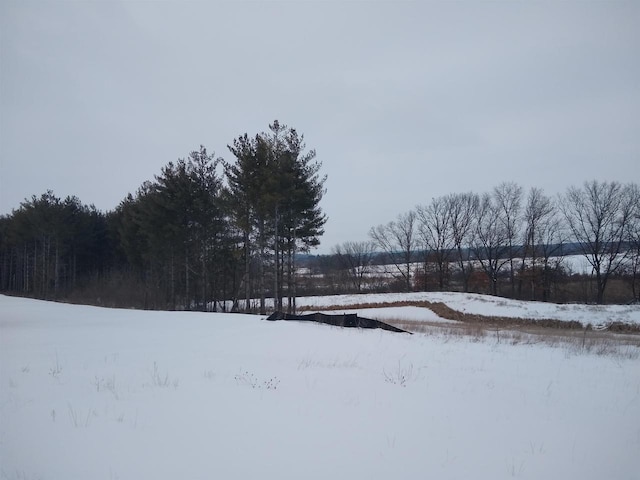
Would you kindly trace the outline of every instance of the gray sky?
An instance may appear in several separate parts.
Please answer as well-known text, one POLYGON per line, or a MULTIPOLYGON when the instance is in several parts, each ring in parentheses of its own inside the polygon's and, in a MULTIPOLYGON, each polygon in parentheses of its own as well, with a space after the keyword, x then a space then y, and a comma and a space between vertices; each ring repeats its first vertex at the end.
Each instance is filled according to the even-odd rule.
POLYGON ((85 203, 109 211, 169 162, 182 158, 201 144, 228 160, 233 159, 227 147, 237 135, 263 132, 275 118, 304 134, 308 148, 315 148, 328 178, 322 206, 329 217, 320 253, 345 240, 365 240, 369 229, 437 196, 460 191, 485 192, 504 180, 539 187, 552 195, 590 179, 640 182, 640 2, 350 2, 324 1, 224 2, 0 1, 0 214, 10 213, 25 198, 51 189, 59 196, 76 195, 85 203))

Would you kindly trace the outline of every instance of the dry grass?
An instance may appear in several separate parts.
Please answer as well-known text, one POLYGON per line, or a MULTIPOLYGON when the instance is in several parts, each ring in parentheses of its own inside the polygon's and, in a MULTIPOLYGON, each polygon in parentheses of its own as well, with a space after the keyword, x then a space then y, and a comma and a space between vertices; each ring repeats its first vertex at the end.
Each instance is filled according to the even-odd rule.
MULTIPOLYGON (((357 309, 378 308, 412 306, 428 308, 442 318, 470 324, 476 324, 486 328, 499 328, 503 329, 529 327, 539 327, 550 329, 583 331, 585 327, 578 321, 566 321, 554 319, 538 319, 492 316, 466 313, 455 310, 441 302, 417 301, 400 301, 398 302, 362 303, 329 307, 322 307, 323 311, 342 309, 357 309)), ((607 328, 608 332, 625 333, 640 333, 640 325, 613 322, 607 328)), ((308 306, 300 308, 301 311, 317 311, 319 307, 308 306)), ((591 326, 586 328, 591 330, 591 326)))
MULTIPOLYGON (((413 333, 420 333, 441 336, 444 342, 460 340, 470 341, 475 343, 494 341, 498 344, 523 345, 543 344, 548 346, 566 349, 567 355, 580 354, 593 354, 628 359, 640 359, 640 326, 617 323, 612 324, 607 330, 594 330, 579 323, 548 319, 537 320, 506 317, 495 317, 465 313, 457 311, 440 302, 403 302, 366 303, 332 307, 325 307, 321 310, 344 309, 359 309, 410 306, 429 308, 440 317, 455 322, 447 322, 407 320, 402 318, 384 319, 385 323, 413 333)), ((306 307, 305 310, 317 310, 318 307, 306 307)))
POLYGON ((571 330, 553 329, 542 327, 516 328, 490 328, 485 325, 461 322, 457 324, 430 322, 408 321, 400 319, 387 319, 388 323, 411 332, 439 336, 446 342, 452 341, 493 342, 497 344, 518 345, 533 345, 542 344, 552 347, 565 349, 568 354, 593 354, 626 359, 640 359, 640 336, 636 335, 610 333, 583 329, 582 331, 571 330))

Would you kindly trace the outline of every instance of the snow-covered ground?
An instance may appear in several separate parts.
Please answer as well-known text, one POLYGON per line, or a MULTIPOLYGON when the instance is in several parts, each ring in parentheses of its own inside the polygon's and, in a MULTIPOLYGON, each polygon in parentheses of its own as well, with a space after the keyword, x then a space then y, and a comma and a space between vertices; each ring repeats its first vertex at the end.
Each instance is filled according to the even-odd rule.
MULTIPOLYGON (((314 297, 305 297, 297 299, 297 306, 302 307, 312 307, 320 310, 329 307, 336 307, 363 304, 373 304, 428 301, 444 303, 453 309, 461 312, 491 316, 536 319, 552 319, 566 321, 576 321, 586 325, 601 326, 616 322, 640 324, 640 305, 608 305, 560 304, 541 302, 527 302, 485 295, 451 292, 416 292, 413 293, 345 295, 314 297)), ((383 312, 379 311, 372 317, 380 320, 397 317, 397 311, 383 312)), ((429 312, 425 307, 425 320, 431 320, 429 312)), ((357 310, 365 316, 364 310, 357 310)))
MULTIPOLYGON (((637 479, 640 471, 640 363, 637 356, 603 356, 539 344, 512 345, 462 336, 396 334, 380 330, 343 329, 320 324, 263 321, 261 316, 120 310, 60 304, 0 296, 0 478, 5 479, 302 479, 348 478, 353 479, 423 478, 476 479, 637 479)), ((485 305, 481 301, 469 299, 469 305, 485 305)), ((601 315, 586 308, 583 315, 601 315)))

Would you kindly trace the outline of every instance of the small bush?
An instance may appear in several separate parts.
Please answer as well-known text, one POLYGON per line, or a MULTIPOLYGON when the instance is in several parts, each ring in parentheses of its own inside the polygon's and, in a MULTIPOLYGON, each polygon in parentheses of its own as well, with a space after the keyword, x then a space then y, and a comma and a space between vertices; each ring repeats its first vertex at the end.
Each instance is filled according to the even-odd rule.
POLYGON ((172 385, 176 390, 179 385, 179 379, 170 380, 168 373, 160 374, 158 367, 157 362, 154 362, 153 369, 150 374, 151 378, 151 382, 152 386, 157 387, 166 388, 172 385))
POLYGON ((414 372, 413 364, 405 365, 399 360, 397 366, 390 370, 383 369, 383 375, 386 382, 394 385, 398 385, 402 387, 406 387, 408 382, 415 381, 417 378, 417 372, 414 372))
POLYGON ((238 385, 248 386, 254 389, 259 389, 276 390, 280 384, 280 380, 276 377, 273 377, 266 380, 260 380, 252 373, 248 371, 245 371, 238 374, 234 377, 238 385))

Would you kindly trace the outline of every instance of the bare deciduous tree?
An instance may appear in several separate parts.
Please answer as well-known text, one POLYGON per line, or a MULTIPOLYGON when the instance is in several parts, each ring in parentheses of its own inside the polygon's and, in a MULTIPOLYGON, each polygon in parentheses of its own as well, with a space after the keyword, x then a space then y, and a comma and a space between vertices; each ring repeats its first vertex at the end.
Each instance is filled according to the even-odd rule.
POLYGON ((460 269, 463 282, 463 288, 466 293, 469 288, 469 278, 472 271, 472 263, 469 246, 473 243, 474 229, 474 221, 479 205, 479 195, 469 192, 470 193, 449 194, 447 202, 449 206, 450 212, 451 231, 453 244, 456 252, 456 260, 460 269))
POLYGON ((504 182, 494 188, 493 194, 495 203, 500 212, 499 218, 506 237, 506 244, 510 270, 510 275, 511 295, 515 295, 515 278, 514 259, 517 255, 514 246, 516 239, 519 235, 521 218, 522 187, 512 182, 504 182))
POLYGON ((529 192, 524 212, 524 220, 525 226, 522 262, 519 289, 521 294, 525 267, 531 272, 529 276, 532 300, 536 299, 536 288, 539 283, 543 285, 542 300, 548 300, 551 280, 553 273, 558 271, 561 265, 562 256, 555 257, 560 254, 563 243, 562 231, 555 204, 549 196, 545 195, 541 189, 534 187, 529 192))
POLYGON ((412 288, 411 279, 412 281, 411 265, 414 260, 417 242, 416 221, 416 213, 413 211, 398 215, 397 220, 384 225, 380 225, 371 229, 369 233, 371 238, 375 243, 387 256, 395 268, 394 273, 395 278, 403 281, 405 288, 408 293, 412 288))
POLYGON ((609 279, 620 267, 628 253, 628 248, 624 245, 625 237, 637 206, 631 186, 624 186, 617 182, 595 181, 585 182, 582 188, 570 187, 562 199, 561 209, 573 236, 583 254, 591 266, 596 278, 597 294, 597 303, 603 303, 605 290, 609 279))
POLYGON ((631 216, 626 235, 629 243, 629 248, 630 254, 628 271, 631 278, 631 285, 634 301, 640 302, 640 291, 638 291, 638 286, 640 274, 640 189, 637 184, 630 184, 628 187, 628 193, 632 205, 634 205, 634 211, 631 216))
POLYGON ((358 293, 362 292, 364 281, 367 275, 371 273, 373 257, 375 253, 375 244, 371 241, 366 241, 356 242, 348 241, 333 248, 333 254, 336 255, 340 266, 346 273, 350 283, 358 293))
POLYGON ((486 192, 481 198, 477 214, 475 233, 473 248, 476 257, 491 283, 491 294, 498 295, 498 280, 499 274, 505 264, 509 262, 508 249, 508 240, 509 236, 501 206, 495 201, 495 197, 486 192))
POLYGON ((416 211, 419 221, 419 225, 418 230, 425 247, 425 272, 427 263, 433 260, 436 264, 438 279, 438 285, 440 290, 444 290, 448 279, 449 265, 453 249, 453 239, 451 221, 452 209, 450 203, 450 197, 433 198, 431 203, 425 206, 418 206, 416 211))

